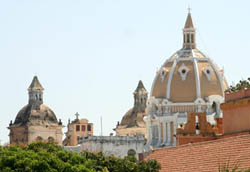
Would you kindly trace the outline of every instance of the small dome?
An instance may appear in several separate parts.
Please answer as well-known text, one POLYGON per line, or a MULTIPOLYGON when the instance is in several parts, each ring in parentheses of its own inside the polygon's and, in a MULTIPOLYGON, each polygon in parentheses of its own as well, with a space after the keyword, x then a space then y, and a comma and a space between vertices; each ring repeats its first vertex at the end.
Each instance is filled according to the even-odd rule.
POLYGON ((145 127, 145 122, 143 121, 143 117, 147 114, 144 112, 139 112, 135 111, 135 109, 133 108, 131 109, 127 112, 126 113, 123 117, 121 121, 121 124, 119 125, 126 127, 126 128, 135 127, 145 127))
POLYGON ((42 104, 37 107, 33 105, 29 104, 25 106, 18 112, 18 113, 15 120, 14 125, 20 126, 29 125, 58 125, 58 121, 54 113, 50 108, 43 104, 42 104))
POLYGON ((172 102, 194 102, 198 98, 205 98, 212 95, 217 95, 224 96, 224 91, 228 88, 227 83, 225 79, 223 74, 223 70, 220 70, 216 64, 209 58, 197 49, 181 49, 168 59, 157 73, 152 88, 151 96, 157 98, 166 98, 172 102))

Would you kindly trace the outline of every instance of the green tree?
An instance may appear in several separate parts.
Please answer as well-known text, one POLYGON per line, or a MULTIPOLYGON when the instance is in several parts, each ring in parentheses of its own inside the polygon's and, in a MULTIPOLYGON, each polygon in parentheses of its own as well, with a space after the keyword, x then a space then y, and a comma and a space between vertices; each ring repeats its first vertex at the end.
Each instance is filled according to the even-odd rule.
POLYGON ((248 80, 240 80, 239 83, 238 83, 234 86, 231 85, 227 91, 226 89, 226 92, 230 92, 228 93, 240 91, 242 89, 250 88, 250 78, 246 79, 248 80))
POLYGON ((64 150, 61 146, 51 143, 34 142, 26 146, 22 147, 16 145, 10 146, 0 147, 0 171, 3 172, 158 172, 160 169, 160 164, 154 160, 146 161, 138 161, 135 157, 131 157, 119 158, 112 156, 106 157, 101 153, 95 154, 93 153, 83 152, 80 154, 69 151, 64 150))

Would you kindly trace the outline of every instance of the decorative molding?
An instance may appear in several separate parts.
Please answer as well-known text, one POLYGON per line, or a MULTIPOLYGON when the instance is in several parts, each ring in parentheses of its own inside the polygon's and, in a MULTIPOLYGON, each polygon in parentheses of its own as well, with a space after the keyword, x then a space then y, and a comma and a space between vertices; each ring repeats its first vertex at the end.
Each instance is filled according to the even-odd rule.
POLYGON ((187 75, 190 70, 188 67, 186 67, 184 63, 183 63, 179 69, 178 70, 179 74, 180 73, 182 80, 182 81, 186 80, 187 75))
POLYGON ((193 62, 194 66, 194 68, 196 83, 196 90, 197 98, 200 98, 201 96, 200 81, 198 68, 197 61, 195 58, 193 62))
POLYGON ((159 70, 160 74, 161 82, 163 82, 169 71, 167 71, 169 70, 164 67, 162 67, 160 71, 159 70))
POLYGON ((171 83, 173 77, 173 73, 174 73, 177 62, 177 60, 174 60, 173 66, 172 66, 169 77, 167 87, 167 99, 170 99, 171 83))
POLYGON ((211 81, 212 77, 212 74, 213 70, 210 66, 208 67, 203 69, 202 71, 206 76, 209 81, 211 81))

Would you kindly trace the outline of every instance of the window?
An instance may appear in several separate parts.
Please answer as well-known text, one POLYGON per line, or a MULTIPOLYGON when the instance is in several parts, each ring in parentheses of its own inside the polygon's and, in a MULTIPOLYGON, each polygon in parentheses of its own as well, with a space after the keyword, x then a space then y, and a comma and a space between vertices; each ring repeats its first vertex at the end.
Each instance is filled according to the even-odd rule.
POLYGON ((82 131, 86 131, 86 126, 84 125, 82 125, 82 131))
POLYGON ((77 125, 76 127, 76 131, 80 131, 80 125, 77 125))
POLYGON ((91 131, 91 125, 88 125, 87 129, 88 127, 88 131, 91 131))
POLYGON ((195 35, 191 34, 191 43, 194 43, 194 36, 195 35))
POLYGON ((190 36, 191 35, 187 34, 187 43, 190 43, 190 36))

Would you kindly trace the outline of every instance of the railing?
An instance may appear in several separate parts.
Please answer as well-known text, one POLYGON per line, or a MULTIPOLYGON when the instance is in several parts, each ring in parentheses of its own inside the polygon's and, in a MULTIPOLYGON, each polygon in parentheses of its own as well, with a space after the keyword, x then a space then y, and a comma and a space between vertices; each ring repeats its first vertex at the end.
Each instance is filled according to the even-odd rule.
POLYGON ((149 111, 153 114, 161 115, 169 113, 175 113, 180 112, 178 113, 193 112, 197 112, 195 113, 201 112, 212 113, 213 110, 212 109, 211 105, 207 104, 202 104, 198 105, 194 104, 186 105, 180 105, 172 104, 170 105, 161 106, 157 106, 157 109, 151 108, 151 111, 149 111))

